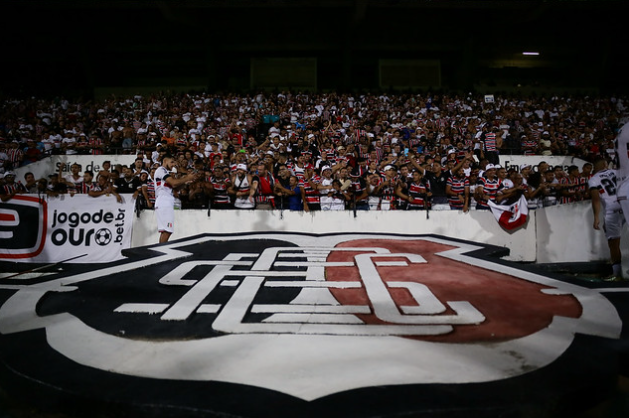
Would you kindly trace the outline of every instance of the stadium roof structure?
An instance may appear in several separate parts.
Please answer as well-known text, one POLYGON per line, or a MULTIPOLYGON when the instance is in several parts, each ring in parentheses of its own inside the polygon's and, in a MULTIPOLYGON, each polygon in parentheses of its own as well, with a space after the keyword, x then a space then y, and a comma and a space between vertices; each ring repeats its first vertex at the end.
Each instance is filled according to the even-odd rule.
POLYGON ((623 24, 629 5, 626 1, 584 0, 580 1, 370 0, 227 0, 149 1, 42 1, 4 2, 0 7, 5 17, 5 36, 0 43, 8 62, 9 78, 5 78, 2 87, 58 84, 86 88, 134 85, 142 79, 170 83, 175 79, 203 79, 209 88, 248 87, 250 58, 255 57, 313 57, 317 59, 320 89, 376 88, 378 59, 439 60, 445 87, 467 88, 480 82, 492 83, 502 79, 562 86, 593 87, 608 91, 628 89, 626 60, 619 58, 628 38, 623 24), (523 56, 522 52, 540 52, 535 56, 523 56))

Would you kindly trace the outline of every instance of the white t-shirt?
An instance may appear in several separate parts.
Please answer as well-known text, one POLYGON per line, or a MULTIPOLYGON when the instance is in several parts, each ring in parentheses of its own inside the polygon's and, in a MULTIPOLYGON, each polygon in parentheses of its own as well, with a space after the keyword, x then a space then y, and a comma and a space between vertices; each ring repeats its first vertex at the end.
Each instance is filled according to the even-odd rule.
POLYGON ((606 169, 607 170, 600 171, 593 175, 588 181, 589 188, 598 190, 603 209, 606 211, 613 211, 622 209, 617 199, 617 174, 616 170, 606 169))
POLYGON ((155 193, 156 199, 167 199, 174 200, 173 191, 172 187, 165 181, 171 174, 165 167, 161 166, 156 169, 154 177, 155 189, 155 193))

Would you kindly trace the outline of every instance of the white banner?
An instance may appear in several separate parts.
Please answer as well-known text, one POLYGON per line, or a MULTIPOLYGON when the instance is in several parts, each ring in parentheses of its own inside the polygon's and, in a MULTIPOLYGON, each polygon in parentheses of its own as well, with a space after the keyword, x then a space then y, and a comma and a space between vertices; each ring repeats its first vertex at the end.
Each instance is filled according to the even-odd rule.
POLYGON ((0 260, 35 262, 57 262, 71 260, 78 263, 95 263, 108 262, 122 259, 121 250, 130 247, 135 200, 128 196, 119 204, 114 196, 91 197, 87 195, 63 195, 59 197, 41 199, 34 195, 17 195, 6 202, 0 203, 0 260))

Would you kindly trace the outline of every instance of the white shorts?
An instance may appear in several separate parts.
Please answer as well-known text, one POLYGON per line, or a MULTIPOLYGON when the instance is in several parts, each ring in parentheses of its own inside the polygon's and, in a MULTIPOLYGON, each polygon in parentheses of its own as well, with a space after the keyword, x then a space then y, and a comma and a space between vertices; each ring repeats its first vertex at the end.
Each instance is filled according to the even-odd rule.
POLYGON ((174 202, 165 202, 160 200, 156 200, 154 210, 156 215, 158 232, 167 232, 172 234, 174 231, 174 202))
POLYGON ((624 225, 625 221, 622 211, 618 210, 614 210, 612 211, 606 211, 605 216, 605 220, 604 229, 606 237, 608 240, 620 238, 623 225, 624 225))
POLYGON ((618 202, 620 205, 624 214, 624 218, 626 222, 629 222, 629 180, 626 180, 618 186, 617 195, 618 202))

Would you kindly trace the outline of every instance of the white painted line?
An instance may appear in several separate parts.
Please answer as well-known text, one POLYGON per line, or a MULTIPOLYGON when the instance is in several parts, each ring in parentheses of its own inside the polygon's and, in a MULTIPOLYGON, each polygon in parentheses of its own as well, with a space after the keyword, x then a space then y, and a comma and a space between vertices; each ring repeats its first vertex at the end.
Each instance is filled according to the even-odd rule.
POLYGON ((16 273, 10 272, 6 273, 0 273, 0 279, 2 279, 9 276, 14 276, 10 280, 27 280, 40 277, 54 275, 59 273, 54 272, 44 273, 40 273, 36 272, 20 274, 19 276, 15 276, 16 273))
POLYGON ((161 319, 166 320, 177 320, 182 321, 188 318, 201 305, 203 301, 225 277, 230 271, 230 265, 220 265, 214 267, 210 272, 185 294, 174 304, 173 304, 169 310, 165 312, 161 319))
POLYGON ((120 306, 114 310, 114 312, 123 313, 138 313, 157 314, 161 313, 169 307, 169 304, 160 304, 138 303, 127 303, 120 306))
POLYGON ((338 315, 316 314, 307 314, 276 314, 262 321, 265 323, 288 323, 292 324, 296 323, 307 324, 363 324, 363 321, 353 315, 338 315))
POLYGON ((311 287, 334 288, 361 288, 362 284, 357 281, 337 281, 339 282, 333 281, 268 281, 263 284, 267 287, 305 287, 303 288, 311 287))
POLYGON ((407 267, 409 263, 402 261, 375 261, 374 264, 379 267, 387 267, 394 266, 407 267))
POLYGON ((220 310, 221 306, 222 305, 214 304, 204 304, 200 305, 196 312, 199 313, 213 314, 218 312, 220 310))
POLYGON ((299 305, 287 304, 285 305, 259 304, 252 306, 251 311, 253 313, 298 313, 319 314, 323 313, 330 314, 370 314, 371 310, 369 306, 365 305, 339 305, 335 306, 315 305, 299 305))
POLYGON ((310 261, 299 262, 301 261, 293 262, 275 262, 273 266, 290 267, 353 267, 355 264, 352 262, 323 262, 308 260, 310 261))

